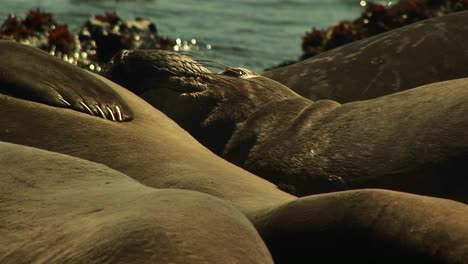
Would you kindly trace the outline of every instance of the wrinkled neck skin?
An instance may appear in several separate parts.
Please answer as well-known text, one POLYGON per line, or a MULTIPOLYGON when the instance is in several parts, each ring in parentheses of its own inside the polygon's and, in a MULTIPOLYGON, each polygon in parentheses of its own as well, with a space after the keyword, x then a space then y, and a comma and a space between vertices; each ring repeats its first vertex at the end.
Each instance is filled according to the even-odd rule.
POLYGON ((173 119, 202 143, 218 155, 222 155, 229 141, 236 132, 248 118, 265 106, 293 98, 298 98, 299 96, 288 88, 267 78, 256 75, 250 75, 242 77, 236 77, 213 74, 207 84, 205 90, 191 93, 180 93, 176 98, 172 95, 173 91, 167 90, 159 90, 158 95, 150 96, 142 96, 145 98, 152 98, 150 102, 173 119), (173 97, 174 99, 167 100, 168 97, 173 97))

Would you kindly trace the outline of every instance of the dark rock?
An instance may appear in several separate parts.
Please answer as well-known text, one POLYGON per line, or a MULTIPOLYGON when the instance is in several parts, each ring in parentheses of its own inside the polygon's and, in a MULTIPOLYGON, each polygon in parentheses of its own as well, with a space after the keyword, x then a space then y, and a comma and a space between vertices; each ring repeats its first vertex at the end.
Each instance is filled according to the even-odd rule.
POLYGON ((8 15, 0 29, 0 39, 10 39, 40 48, 53 55, 61 58, 71 63, 94 72, 100 72, 110 58, 122 49, 160 49, 171 50, 175 44, 175 41, 158 35, 156 24, 147 19, 137 18, 134 20, 123 20, 116 13, 112 12, 92 17, 82 25, 78 33, 72 33, 68 30, 68 26, 58 24, 54 18, 53 14, 41 11, 37 9, 30 11, 24 19, 22 19, 14 15, 8 15))

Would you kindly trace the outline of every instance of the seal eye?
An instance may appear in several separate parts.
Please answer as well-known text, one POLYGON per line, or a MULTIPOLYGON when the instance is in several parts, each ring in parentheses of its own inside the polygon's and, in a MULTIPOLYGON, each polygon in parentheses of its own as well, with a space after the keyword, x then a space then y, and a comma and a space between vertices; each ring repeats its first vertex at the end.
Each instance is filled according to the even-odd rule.
POLYGON ((227 68, 227 69, 221 72, 220 74, 228 76, 236 77, 240 77, 248 75, 248 73, 242 69, 238 68, 227 68))

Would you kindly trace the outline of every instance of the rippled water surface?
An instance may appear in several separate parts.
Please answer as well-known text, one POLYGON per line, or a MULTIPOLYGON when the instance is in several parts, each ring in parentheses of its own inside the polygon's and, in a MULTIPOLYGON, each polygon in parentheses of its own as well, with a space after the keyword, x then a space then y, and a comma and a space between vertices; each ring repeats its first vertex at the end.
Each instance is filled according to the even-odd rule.
POLYGON ((297 58, 301 53, 300 43, 302 35, 313 27, 323 28, 331 25, 340 20, 356 18, 362 11, 357 1, 351 0, 132 0, 39 0, 35 1, 19 0, 0 0, 0 14, 3 20, 10 13, 14 13, 20 16, 24 16, 30 8, 39 8, 45 11, 54 13, 58 23, 67 23, 72 30, 76 30, 91 15, 99 14, 109 11, 116 11, 118 15, 125 19, 132 19, 136 17, 142 17, 149 18, 156 23, 160 34, 164 34, 174 39, 179 38, 184 41, 196 40, 198 48, 188 51, 196 57, 217 61, 226 64, 246 67, 259 71, 288 59, 297 58))

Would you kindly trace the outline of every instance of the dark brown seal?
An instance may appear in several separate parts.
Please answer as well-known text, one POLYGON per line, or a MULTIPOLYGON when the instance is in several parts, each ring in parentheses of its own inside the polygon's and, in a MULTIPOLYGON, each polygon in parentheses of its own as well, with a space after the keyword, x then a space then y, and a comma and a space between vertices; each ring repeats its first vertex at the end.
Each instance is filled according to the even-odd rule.
POLYGON ((371 100, 340 105, 336 102, 328 100, 313 102, 298 95, 288 88, 272 80, 244 69, 230 68, 220 74, 207 73, 207 69, 201 70, 202 66, 187 57, 167 52, 146 50, 126 52, 114 58, 113 65, 107 72, 108 77, 135 91, 186 129, 201 142, 216 153, 236 164, 279 185, 292 187, 297 195, 301 195, 366 187, 391 189, 454 199, 468 203, 468 196, 465 191, 468 187, 467 168, 468 138, 466 134, 468 122, 465 117, 468 112, 468 80, 464 79, 435 84, 371 100), (198 73, 193 76, 194 68, 198 73), (139 92, 136 87, 145 91, 139 92))
POLYGON ((360 263, 422 263, 466 263, 468 259, 468 247, 467 240, 468 224, 466 220, 468 216, 468 206, 454 201, 391 191, 361 189, 351 191, 331 193, 304 197, 271 211, 264 217, 259 217, 256 226, 274 255, 276 263, 360 263), (445 248, 452 245, 455 247, 445 248))
MULTIPOLYGON (((122 172, 149 187, 194 190, 213 195, 233 205, 244 213, 254 225, 265 241, 277 263, 296 263, 300 260, 310 262, 332 262, 339 256, 360 263, 370 263, 390 261, 419 263, 462 263, 468 261, 466 246, 468 241, 467 205, 452 201, 380 190, 361 190, 307 197, 299 199, 279 190, 272 184, 225 161, 203 147, 166 116, 130 92, 116 84, 96 76, 121 97, 133 112, 135 118, 129 122, 110 122, 76 111, 0 94, 0 106, 3 112, 0 116, 0 140, 44 149, 70 155, 103 164, 122 172), (336 239, 344 238, 350 243, 337 243, 336 239), (353 249, 346 249, 351 245, 353 249)), ((151 219, 138 220, 141 197, 135 194, 136 203, 124 204, 124 208, 136 213, 132 218, 138 223, 150 223, 151 219)), ((159 199, 156 192, 147 200, 150 211, 156 210, 159 217, 163 217, 166 208, 170 209, 171 197, 161 197, 167 205, 163 211, 153 207, 152 199, 159 199)), ((80 192, 80 200, 97 199, 99 187, 89 183, 92 193, 80 192)), ((102 191, 104 196, 111 197, 110 192, 120 201, 124 192, 112 192, 111 186, 102 191)), ((72 188, 71 183, 64 179, 55 189, 72 188)), ((191 207, 200 201, 195 197, 186 197, 187 206, 191 207)), ((200 224, 201 230, 193 230, 207 239, 212 239, 214 234, 203 234, 204 228, 200 224)), ((21 218, 21 211, 13 210, 8 215, 14 219, 21 218)), ((183 207, 175 206, 176 212, 185 220, 183 207)), ((242 242, 242 238, 231 232, 225 234, 242 242)), ((15 164, 8 162, 10 168, 21 170, 15 164)), ((77 245, 80 241, 69 238, 68 242, 77 245)), ((183 203, 185 199, 182 192, 177 202, 183 203)), ((51 221, 64 218, 52 214, 51 221)), ((181 245, 186 238, 189 243, 193 243, 189 236, 180 240, 181 245)), ((139 226, 132 226, 128 231, 139 230, 139 226)), ((250 241, 244 246, 257 245, 255 241, 250 241)), ((118 236, 111 238, 112 243, 120 240, 118 236)), ((212 249, 207 249, 202 255, 209 255, 212 249)), ((44 60, 43 67, 53 67, 44 60)), ((121 219, 117 213, 115 223, 119 223, 121 219)), ((179 260, 190 263, 190 258, 179 260)), ((233 68, 229 74, 238 74, 233 68)), ((77 196, 70 194, 68 201, 77 196)), ((226 253, 243 251, 234 249, 226 253)), ((197 220, 207 219, 200 215, 197 220)), ((140 185, 141 190, 150 190, 140 185)), ((41 228, 42 223, 38 223, 36 227, 41 228)), ((30 240, 20 240, 28 244, 30 240)), ((236 256, 226 256, 232 260, 236 256)), ((7 91, 10 86, 3 86, 7 91)), ((60 67, 53 69, 60 71, 60 67)))
POLYGON ((366 100, 431 83, 464 77, 468 77, 468 46, 464 44, 468 41, 468 26, 466 22, 468 18, 468 10, 419 22, 325 52, 307 60, 288 66, 263 73, 263 75, 284 84, 301 95, 312 100, 329 99, 342 103, 359 100, 366 100))

